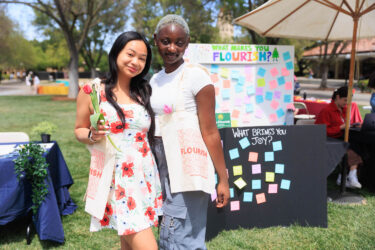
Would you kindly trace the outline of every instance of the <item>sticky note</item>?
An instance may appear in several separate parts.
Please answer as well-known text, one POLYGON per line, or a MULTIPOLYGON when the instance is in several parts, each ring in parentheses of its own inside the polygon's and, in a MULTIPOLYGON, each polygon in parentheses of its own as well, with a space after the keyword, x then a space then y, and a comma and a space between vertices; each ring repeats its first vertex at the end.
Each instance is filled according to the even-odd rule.
POLYGON ((294 104, 292 103, 288 103, 286 107, 286 109, 296 110, 295 109, 294 104))
POLYGON ((280 99, 281 95, 281 92, 279 91, 275 91, 274 94, 274 98, 280 99))
POLYGON ((269 117, 270 122, 273 123, 277 122, 277 118, 276 114, 270 114, 269 117))
POLYGON ((268 189, 268 193, 273 194, 278 192, 278 184, 269 184, 268 189))
POLYGON ((256 103, 258 104, 263 103, 264 100, 262 95, 256 95, 256 103))
POLYGON ((257 162, 258 160, 258 153, 256 152, 249 152, 249 154, 248 161, 253 162, 257 162))
MULTIPOLYGON (((215 96, 219 95, 220 93, 220 88, 216 87, 215 88, 215 96)), ((217 104, 217 103, 216 102, 216 104, 217 104)))
POLYGON ((240 85, 244 85, 245 83, 245 77, 243 76, 239 76, 238 80, 238 84, 240 85))
MULTIPOLYGON (((219 105, 217 99, 215 102, 215 111, 219 109, 219 105)), ((216 93, 216 88, 215 91, 216 93)))
POLYGON ((269 86, 271 90, 276 88, 277 87, 277 83, 276 80, 273 80, 269 81, 269 86))
POLYGON ((283 57, 284 61, 286 61, 290 59, 291 59, 289 51, 283 53, 283 57))
POLYGON ((234 184, 240 189, 243 189, 247 184, 243 179, 241 176, 240 178, 238 178, 235 182, 234 180, 234 184))
POLYGON ((252 167, 252 174, 260 174, 261 172, 261 165, 259 164, 253 164, 252 167))
POLYGON ((275 67, 271 69, 270 72, 273 77, 276 77, 278 75, 278 71, 276 67, 275 67))
POLYGON ((242 119, 243 123, 250 123, 251 119, 251 116, 248 114, 244 114, 243 116, 242 114, 243 121, 242 119))
POLYGON ((292 70, 293 68, 293 63, 290 61, 286 63, 286 67, 288 70, 292 70))
POLYGON ((236 211, 240 210, 240 205, 239 201, 231 201, 230 204, 230 210, 232 211, 236 211))
POLYGON ((289 180, 283 179, 281 180, 280 189, 284 189, 288 190, 290 189, 290 185, 291 181, 289 180))
POLYGON ((290 73, 284 66, 281 71, 281 75, 284 76, 289 76, 290 73))
POLYGON ((216 73, 214 74, 218 73, 219 69, 219 66, 214 64, 212 64, 211 67, 211 73, 216 73))
POLYGON ((231 74, 231 78, 237 80, 238 80, 239 76, 239 71, 237 70, 232 70, 231 74))
POLYGON ((240 141, 239 139, 239 143, 242 149, 244 149, 250 146, 250 143, 247 137, 242 138, 240 141))
POLYGON ((281 77, 278 77, 277 80, 279 86, 282 85, 286 84, 285 83, 285 79, 282 75, 281 77))
POLYGON ((265 175, 265 181, 268 182, 274 182, 275 177, 275 173, 273 172, 266 172, 265 175))
POLYGON ((229 106, 231 106, 229 101, 223 101, 221 104, 221 110, 224 111, 230 111, 231 107, 229 106))
POLYGON ((265 152, 265 161, 274 161, 274 152, 265 152))
POLYGON ((263 88, 256 88, 255 94, 258 95, 263 95, 263 88))
POLYGON ((246 112, 249 113, 253 112, 254 110, 254 108, 252 104, 246 104, 246 112))
POLYGON ((257 204, 265 203, 266 201, 265 194, 263 193, 258 194, 256 196, 257 204))
POLYGON ((239 107, 243 106, 243 100, 239 97, 237 97, 234 102, 234 105, 239 107))
POLYGON ((232 112, 231 117, 234 118, 238 118, 240 114, 240 111, 236 109, 235 108, 232 112))
POLYGON ((251 102, 251 97, 247 96, 245 96, 244 99, 244 103, 246 104, 250 104, 251 102))
POLYGON ((218 75, 216 74, 211 74, 213 75, 210 75, 211 80, 214 84, 215 83, 219 81, 218 75))
POLYGON ((255 93, 255 89, 254 86, 248 86, 247 89, 247 95, 249 96, 254 94, 255 93))
POLYGON ((252 75, 253 73, 253 71, 254 67, 252 66, 245 66, 244 70, 245 74, 252 75))
POLYGON ((230 198, 233 198, 234 196, 234 189, 232 188, 228 189, 230 190, 230 198))
POLYGON ((292 100, 291 95, 284 95, 284 102, 286 103, 290 103, 292 100))
POLYGON ((211 201, 215 201, 217 197, 217 193, 215 189, 211 194, 211 201))
POLYGON ((215 184, 218 184, 218 177, 216 173, 215 174, 215 184))
POLYGON ((278 151, 282 150, 282 142, 280 141, 276 141, 272 143, 273 147, 273 151, 278 151))
POLYGON ((231 127, 238 127, 238 121, 236 120, 231 120, 231 127))
POLYGON ((225 100, 230 99, 230 90, 228 89, 223 89, 221 95, 222 95, 222 99, 225 100))
POLYGON ((265 85, 265 79, 263 78, 258 78, 257 81, 257 86, 260 87, 264 87, 265 85))
POLYGON ((261 109, 256 109, 255 112, 255 117, 260 119, 261 118, 263 117, 263 113, 261 109))
POLYGON ((275 173, 280 174, 284 174, 284 164, 278 164, 280 163, 276 164, 275 165, 275 173))
POLYGON ((253 193, 251 192, 244 192, 243 201, 244 202, 252 202, 253 198, 253 193))
POLYGON ((276 100, 272 100, 270 105, 273 109, 277 109, 277 108, 279 104, 276 100))
POLYGON ((229 76, 229 69, 227 68, 220 68, 220 76, 223 78, 228 78, 229 76))
POLYGON ((286 90, 290 90, 294 87, 293 86, 292 82, 286 82, 285 84, 285 88, 286 90))
POLYGON ((236 148, 229 150, 230 159, 232 160, 238 158, 239 158, 239 152, 237 148, 236 148))
POLYGON ((258 69, 257 75, 262 76, 260 77, 264 77, 264 76, 266 72, 266 70, 264 68, 260 67, 258 69))
POLYGON ((235 165, 237 166, 233 166, 233 175, 235 176, 242 175, 242 165, 235 165))
POLYGON ((230 82, 231 84, 230 80, 225 79, 224 81, 223 79, 223 88, 230 88, 231 85, 230 82))
POLYGON ((271 101, 273 97, 273 93, 269 91, 267 91, 265 95, 265 99, 271 101))
POLYGON ((236 93, 240 93, 243 92, 243 85, 237 84, 235 86, 235 91, 236 93))
POLYGON ((255 189, 253 190, 257 189, 261 189, 261 180, 257 179, 253 179, 255 180, 252 180, 252 189, 255 189))
POLYGON ((276 112, 276 113, 278 117, 279 118, 285 115, 285 113, 282 108, 279 108, 276 112))

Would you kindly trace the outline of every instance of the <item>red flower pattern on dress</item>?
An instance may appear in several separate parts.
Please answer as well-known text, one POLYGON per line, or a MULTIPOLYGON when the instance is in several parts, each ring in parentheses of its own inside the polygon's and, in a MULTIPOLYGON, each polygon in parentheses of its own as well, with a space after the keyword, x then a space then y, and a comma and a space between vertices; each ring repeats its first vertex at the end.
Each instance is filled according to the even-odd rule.
POLYGON ((117 185, 117 189, 116 187, 115 192, 116 200, 119 200, 125 197, 126 196, 125 193, 125 189, 123 188, 119 185, 117 185))
POLYGON ((122 107, 122 112, 123 112, 126 118, 134 118, 134 114, 133 110, 126 110, 123 108, 122 107))
POLYGON ((150 182, 147 182, 147 185, 149 193, 151 193, 152 190, 151 187, 152 186, 150 182))
POLYGON ((111 132, 115 134, 122 133, 124 129, 124 126, 123 126, 121 121, 117 121, 115 122, 114 122, 110 124, 110 128, 111 132))
POLYGON ((105 210, 105 213, 108 215, 112 215, 113 214, 113 210, 111 205, 107 203, 105 210))
POLYGON ((145 142, 145 140, 146 134, 144 133, 138 132, 138 134, 137 132, 135 136, 136 142, 145 142))
POLYGON ((133 230, 135 229, 126 229, 123 234, 123 235, 127 235, 137 233, 133 230))
POLYGON ((129 197, 127 203, 127 207, 128 205, 129 210, 131 210, 135 209, 136 205, 136 204, 135 200, 131 197, 129 197))
POLYGON ((107 102, 106 96, 104 90, 101 90, 100 95, 100 101, 103 102, 107 102))
POLYGON ((129 177, 133 176, 134 174, 133 169, 132 169, 134 165, 132 162, 128 164, 125 162, 123 162, 122 165, 122 176, 126 176, 125 175, 129 177))
MULTIPOLYGON (((102 109, 100 109, 100 113, 102 113, 105 118, 107 116, 106 112, 102 109)), ((106 122, 107 122, 107 121, 106 120, 106 122)))
POLYGON ((108 226, 109 224, 109 218, 105 213, 102 220, 100 220, 101 227, 102 226, 108 226))
POLYGON ((155 212, 152 207, 148 207, 145 213, 145 215, 149 217, 150 220, 154 220, 155 212))
POLYGON ((143 157, 146 157, 148 153, 150 150, 150 148, 148 147, 146 142, 144 142, 142 148, 139 149, 139 152, 141 152, 143 157))
POLYGON ((158 220, 155 220, 154 223, 154 227, 158 227, 158 220))

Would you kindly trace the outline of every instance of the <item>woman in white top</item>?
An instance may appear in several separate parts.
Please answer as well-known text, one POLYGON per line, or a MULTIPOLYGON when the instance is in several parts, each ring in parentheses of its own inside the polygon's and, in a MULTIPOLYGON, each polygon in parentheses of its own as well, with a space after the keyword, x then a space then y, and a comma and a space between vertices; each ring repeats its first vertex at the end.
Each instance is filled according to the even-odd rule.
POLYGON ((208 194, 201 191, 179 192, 171 193, 171 177, 169 169, 174 167, 167 165, 159 124, 161 116, 175 111, 179 98, 179 86, 182 85, 182 94, 185 111, 190 112, 198 116, 200 133, 211 158, 219 178, 217 188, 216 207, 223 207, 228 203, 229 195, 229 185, 219 132, 216 125, 215 114, 215 93, 214 88, 208 75, 201 66, 186 65, 183 58, 185 50, 188 46, 190 39, 188 26, 183 18, 177 15, 167 15, 158 22, 154 36, 155 43, 163 60, 164 68, 158 73, 153 76, 150 82, 153 90, 151 98, 151 105, 156 114, 155 147, 155 154, 160 174, 163 193, 163 218, 161 224, 159 248, 164 249, 206 249, 204 241, 205 237, 208 200, 208 194))

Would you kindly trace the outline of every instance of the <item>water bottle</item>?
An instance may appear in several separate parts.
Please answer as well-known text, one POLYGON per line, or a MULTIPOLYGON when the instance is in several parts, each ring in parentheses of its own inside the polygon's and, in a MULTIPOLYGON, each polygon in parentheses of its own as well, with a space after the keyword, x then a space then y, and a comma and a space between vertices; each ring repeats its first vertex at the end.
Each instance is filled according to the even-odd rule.
POLYGON ((285 117, 285 125, 294 125, 294 113, 292 109, 287 109, 285 117))
POLYGON ((306 100, 307 95, 305 91, 303 94, 303 99, 306 100))

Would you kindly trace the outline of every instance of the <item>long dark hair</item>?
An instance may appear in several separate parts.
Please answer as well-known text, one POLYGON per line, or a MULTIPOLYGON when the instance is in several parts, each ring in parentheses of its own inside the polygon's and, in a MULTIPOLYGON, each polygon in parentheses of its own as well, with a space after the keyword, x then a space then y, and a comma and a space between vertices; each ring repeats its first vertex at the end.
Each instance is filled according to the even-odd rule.
POLYGON ((151 87, 149 83, 145 78, 150 68, 152 56, 151 48, 148 42, 145 37, 137 32, 132 31, 128 31, 123 33, 117 37, 110 51, 108 56, 109 68, 109 72, 106 77, 103 81, 105 84, 105 93, 107 101, 114 107, 121 121, 123 126, 125 127, 125 116, 117 102, 116 98, 113 93, 113 89, 116 85, 118 79, 118 75, 117 58, 119 54, 129 41, 135 40, 139 40, 144 42, 147 48, 147 56, 145 66, 142 72, 138 75, 132 78, 130 82, 130 97, 145 108, 151 118, 151 124, 150 128, 148 132, 148 139, 151 146, 152 146, 154 141, 155 121, 155 115, 151 107, 150 98, 152 91, 151 87))

